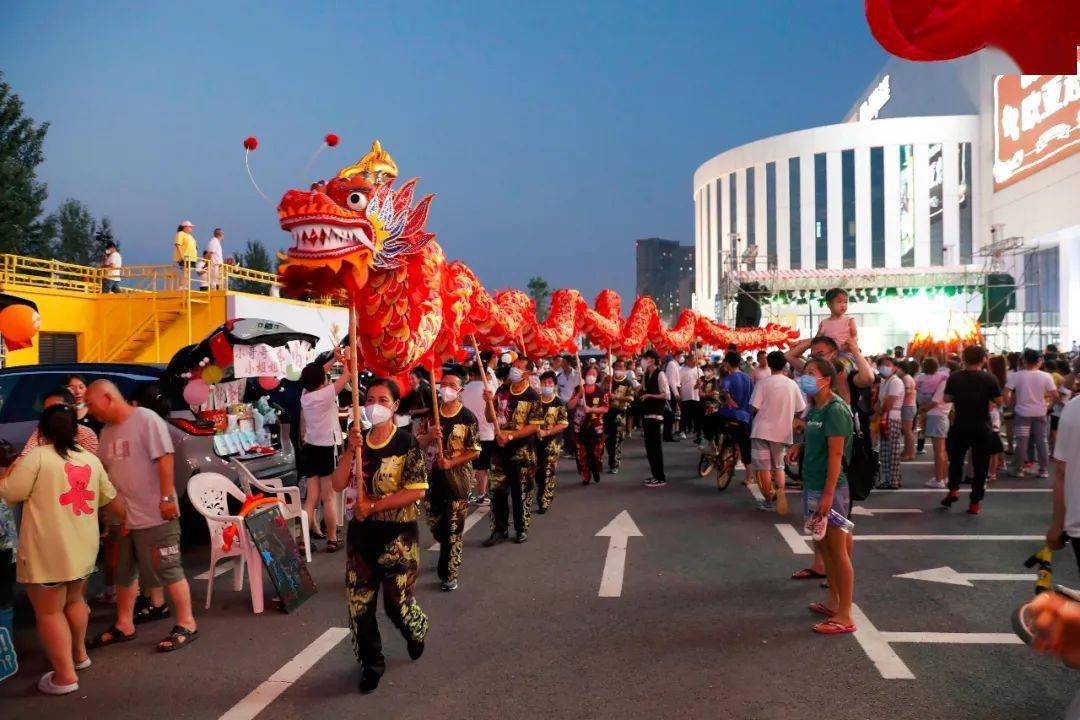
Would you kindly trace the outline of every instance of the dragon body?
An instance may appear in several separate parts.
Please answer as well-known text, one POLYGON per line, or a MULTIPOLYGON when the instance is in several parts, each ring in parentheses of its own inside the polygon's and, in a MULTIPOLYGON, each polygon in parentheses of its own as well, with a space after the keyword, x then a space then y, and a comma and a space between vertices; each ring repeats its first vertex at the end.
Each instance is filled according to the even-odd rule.
POLYGON ((414 205, 415 178, 394 189, 398 167, 376 141, 371 152, 329 181, 314 183, 308 191, 288 190, 278 206, 281 228, 293 236, 293 245, 278 268, 287 294, 298 297, 344 296, 358 311, 357 339, 365 367, 378 374, 397 375, 432 359, 454 357, 473 336, 481 346, 520 345, 534 358, 572 349, 581 333, 595 344, 622 355, 641 352, 649 342, 663 352, 684 349, 696 341, 724 348, 733 344, 742 349, 788 346, 799 333, 781 326, 731 329, 684 309, 673 327, 664 327, 652 298, 639 296, 625 320, 621 314, 621 299, 615 291, 603 290, 591 308, 577 290, 555 290, 546 320, 538 322, 533 301, 518 289, 489 293, 466 264, 447 261, 442 249, 425 226, 433 196, 428 195, 414 205))

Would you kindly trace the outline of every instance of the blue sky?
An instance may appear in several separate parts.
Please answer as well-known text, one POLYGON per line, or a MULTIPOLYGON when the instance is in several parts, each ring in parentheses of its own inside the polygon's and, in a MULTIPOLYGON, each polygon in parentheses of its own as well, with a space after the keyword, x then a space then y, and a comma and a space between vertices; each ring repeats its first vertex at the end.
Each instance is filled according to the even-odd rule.
POLYGON ((252 237, 277 250, 287 243, 272 206, 252 190, 244 174, 242 138, 254 134, 261 142, 252 159, 257 180, 275 203, 283 191, 332 174, 358 159, 378 137, 397 160, 403 178, 421 176, 420 191, 438 194, 428 223, 449 256, 469 263, 489 288, 520 287, 538 273, 556 287, 577 287, 590 297, 605 286, 633 298, 635 238, 658 236, 693 242, 691 183, 696 166, 724 149, 777 133, 838 121, 888 58, 869 34, 860 2, 853 0, 732 0, 700 2, 430 2, 90 3, 6 2, 0 32, 0 67, 36 121, 51 122, 41 176, 49 184, 50 209, 67 196, 85 201, 96 216, 110 215, 128 264, 165 261, 177 222, 191 218, 201 247, 213 226, 225 228, 227 255, 252 237), (310 155, 330 130, 341 137, 341 145, 323 153, 307 176, 302 171, 310 155))

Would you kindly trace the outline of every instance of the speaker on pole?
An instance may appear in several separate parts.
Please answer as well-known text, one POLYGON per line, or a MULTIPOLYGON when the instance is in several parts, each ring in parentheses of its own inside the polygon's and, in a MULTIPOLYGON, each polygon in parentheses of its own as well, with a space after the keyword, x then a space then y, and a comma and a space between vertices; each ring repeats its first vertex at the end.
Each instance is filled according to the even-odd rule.
POLYGON ((768 294, 768 289, 757 282, 740 283, 737 299, 735 323, 736 328, 749 327, 759 327, 761 322, 761 303, 768 294))
POLYGON ((1000 326, 1008 312, 1016 308, 1015 278, 1007 273, 989 273, 982 289, 983 300, 980 321, 981 325, 996 327, 1000 326))

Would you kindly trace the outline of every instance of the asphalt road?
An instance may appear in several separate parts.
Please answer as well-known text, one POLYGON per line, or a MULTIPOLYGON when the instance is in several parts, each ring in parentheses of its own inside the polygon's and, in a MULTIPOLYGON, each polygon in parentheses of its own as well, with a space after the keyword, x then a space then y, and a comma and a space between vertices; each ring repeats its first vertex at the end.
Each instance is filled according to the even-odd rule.
MULTIPOLYGON (((622 473, 583 488, 564 459, 553 510, 535 519, 528 544, 480 548, 488 529, 485 517, 468 533, 459 591, 440 593, 434 571, 435 553, 425 551, 417 598, 432 621, 425 655, 409 662, 403 641, 379 610, 389 668, 377 693, 362 697, 354 690, 358 671, 346 633, 342 555, 317 554, 310 568, 320 592, 294 614, 251 614, 248 595, 232 592, 228 576, 218 577, 213 609, 204 612, 205 581, 193 582, 202 638, 182 652, 159 656, 152 647, 168 629, 167 621, 141 626, 138 641, 97 651, 77 693, 63 698, 42 698, 32 687, 46 665, 24 611, 17 638, 23 668, 0 686, 0 716, 16 718, 223 718, 251 717, 250 709, 262 707, 260 720, 308 717, 453 718, 828 718, 832 720, 962 718, 983 720, 1060 717, 1079 686, 1077 674, 1012 642, 1008 613, 1033 591, 1029 581, 971 579, 970 586, 894 577, 947 566, 957 573, 1028 574, 1021 562, 1041 544, 1033 539, 897 539, 886 536, 1039 536, 1045 531, 1050 501, 1048 481, 1012 480, 995 485, 979 517, 937 509, 940 492, 876 492, 863 506, 909 512, 856 516, 856 582, 855 600, 865 619, 859 636, 818 637, 806 604, 823 596, 816 583, 788 580, 790 573, 810 562, 803 542, 776 525, 802 530, 796 494, 788 517, 759 511, 750 491, 736 482, 724 493, 695 475, 697 454, 687 443, 666 445, 669 485, 659 490, 642 487, 647 471, 639 438, 627 444, 622 473), (621 597, 597 597, 610 541, 595 534, 625 509, 644 536, 629 538, 621 597), (1010 487, 1038 492, 999 492, 1010 487)), ((1058 553, 1055 578, 1068 585, 1080 585, 1072 554, 1058 553)), ((906 487, 920 490, 930 468, 926 463, 906 466, 906 487)), ((206 569, 205 547, 186 554, 190 577, 206 569)), ((97 606, 91 630, 107 625, 108 609, 97 606)))

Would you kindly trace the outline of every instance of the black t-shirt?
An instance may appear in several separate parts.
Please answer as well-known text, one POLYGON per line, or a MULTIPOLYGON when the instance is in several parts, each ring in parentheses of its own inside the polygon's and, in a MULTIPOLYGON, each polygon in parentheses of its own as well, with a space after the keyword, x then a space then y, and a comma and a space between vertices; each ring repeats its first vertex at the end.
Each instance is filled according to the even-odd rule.
MULTIPOLYGON (((510 432, 519 430, 527 425, 542 425, 544 412, 539 395, 529 384, 519 394, 512 391, 510 383, 505 383, 496 392, 494 398, 498 428, 510 432)), ((504 448, 507 453, 511 453, 524 445, 533 443, 535 437, 531 435, 525 438, 519 438, 507 443, 504 448)))
POLYGON ((984 429, 990 427, 990 418, 989 409, 991 400, 1001 397, 1001 390, 996 378, 987 371, 960 370, 951 374, 946 382, 944 393, 953 401, 955 412, 955 425, 959 428, 968 429, 984 429))
MULTIPOLYGON (((466 453, 480 451, 478 423, 474 414, 462 405, 454 415, 447 416, 440 412, 444 456, 448 459, 454 459, 466 453)), ((434 467, 431 473, 431 493, 438 499, 466 499, 471 488, 474 475, 472 464, 467 462, 447 470, 434 467)))

